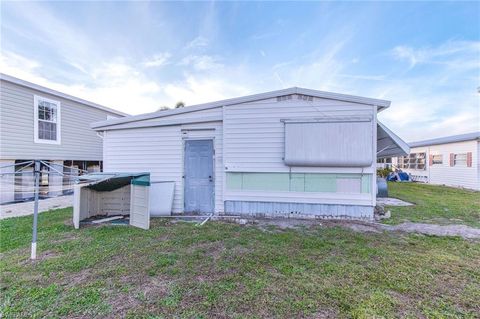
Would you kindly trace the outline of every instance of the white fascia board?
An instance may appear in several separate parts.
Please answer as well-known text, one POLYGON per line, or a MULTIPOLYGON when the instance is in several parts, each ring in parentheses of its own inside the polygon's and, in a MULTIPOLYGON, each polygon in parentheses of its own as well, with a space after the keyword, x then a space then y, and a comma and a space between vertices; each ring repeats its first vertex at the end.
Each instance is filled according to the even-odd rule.
POLYGON ((473 133, 469 133, 457 135, 438 138, 433 139, 414 142, 409 143, 410 147, 418 147, 436 145, 445 144, 475 140, 480 140, 480 132, 471 132, 473 133))
POLYGON ((143 128, 154 127, 171 126, 187 124, 205 123, 214 122, 220 122, 223 120, 221 116, 212 116, 208 117, 203 117, 196 119, 171 119, 155 121, 145 122, 139 123, 133 122, 135 123, 127 123, 103 127, 96 129, 97 131, 118 130, 124 129, 143 128))
POLYGON ((387 100, 376 99, 358 96, 343 94, 316 90, 301 88, 297 88, 297 94, 309 95, 321 98, 350 102, 362 104, 373 105, 377 106, 380 111, 390 106, 391 102, 387 100))
POLYGON ((97 122, 91 124, 91 128, 100 130, 106 127, 123 123, 140 121, 155 118, 163 117, 180 114, 233 105, 245 103, 272 98, 285 95, 296 94, 310 95, 316 97, 343 101, 361 104, 375 105, 378 109, 380 111, 390 106, 390 101, 375 99, 322 91, 294 87, 285 89, 246 96, 196 105, 175 109, 158 111, 151 113, 143 114, 129 117, 97 122))
POLYGON ((104 106, 79 98, 51 89, 42 86, 23 80, 17 78, 6 74, 0 73, 0 79, 4 81, 12 83, 35 90, 52 95, 76 102, 91 107, 95 108, 115 114, 124 117, 129 116, 129 114, 118 111, 105 106, 104 106))

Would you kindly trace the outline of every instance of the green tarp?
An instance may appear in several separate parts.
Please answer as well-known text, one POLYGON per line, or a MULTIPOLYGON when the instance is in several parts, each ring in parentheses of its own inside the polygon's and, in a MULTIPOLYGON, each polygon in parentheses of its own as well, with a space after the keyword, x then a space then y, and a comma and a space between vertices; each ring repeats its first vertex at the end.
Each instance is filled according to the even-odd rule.
POLYGON ((88 182, 93 184, 86 186, 87 187, 94 190, 103 192, 104 191, 112 191, 114 190, 130 184, 137 185, 146 186, 150 186, 150 173, 100 173, 93 173, 80 176, 78 178, 79 181, 84 183, 88 182))

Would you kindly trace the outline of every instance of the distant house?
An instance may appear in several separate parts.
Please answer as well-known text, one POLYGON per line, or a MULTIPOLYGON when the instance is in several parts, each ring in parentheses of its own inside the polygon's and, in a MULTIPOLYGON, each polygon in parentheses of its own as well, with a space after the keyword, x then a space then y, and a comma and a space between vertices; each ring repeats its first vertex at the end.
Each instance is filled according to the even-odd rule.
POLYGON ((451 136, 409 143, 410 149, 410 154, 406 156, 393 158, 392 163, 393 167, 397 167, 411 174, 415 180, 436 184, 480 190, 480 132, 451 136))
MULTIPOLYGON (((58 170, 68 170, 68 174, 75 174, 84 171, 102 170, 102 139, 90 127, 90 123, 113 118, 124 117, 124 113, 53 90, 4 74, 0 74, 0 167, 4 167, 1 172, 12 172, 21 170, 22 174, 12 175, 3 175, 0 180, 1 192, 0 203, 11 202, 17 200, 24 200, 33 196, 31 192, 32 182, 32 167, 25 167, 21 165, 14 167, 9 165, 37 159, 46 161, 58 170)), ((42 165, 41 190, 41 196, 53 196, 62 194, 68 187, 69 181, 58 174, 49 176, 47 167, 42 165)))
MULTIPOLYGON (((389 101, 293 87, 287 89, 118 119, 114 119, 92 124, 93 129, 104 135, 104 163, 106 171, 121 172, 149 172, 151 180, 150 198, 161 197, 161 185, 166 182, 175 183, 173 213, 201 212, 199 213, 306 216, 334 218, 351 218, 372 219, 376 200, 376 158, 408 154, 409 146, 377 120, 377 113, 390 107, 389 101)), ((151 211, 156 211, 151 202, 151 211)))

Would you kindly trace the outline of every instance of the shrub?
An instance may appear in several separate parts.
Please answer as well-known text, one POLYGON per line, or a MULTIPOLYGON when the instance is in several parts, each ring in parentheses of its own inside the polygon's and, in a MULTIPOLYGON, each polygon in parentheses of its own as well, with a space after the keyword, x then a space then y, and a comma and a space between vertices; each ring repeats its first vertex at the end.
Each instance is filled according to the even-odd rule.
POLYGON ((386 178, 392 170, 389 168, 377 168, 377 176, 381 177, 386 178))

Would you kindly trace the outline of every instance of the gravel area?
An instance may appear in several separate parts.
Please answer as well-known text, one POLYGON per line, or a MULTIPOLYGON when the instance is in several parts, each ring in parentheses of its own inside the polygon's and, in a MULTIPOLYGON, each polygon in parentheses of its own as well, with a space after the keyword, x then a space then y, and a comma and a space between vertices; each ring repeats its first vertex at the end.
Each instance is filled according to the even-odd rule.
POLYGON ((383 198, 377 197, 377 205, 388 206, 412 206, 415 204, 408 202, 395 198, 391 198, 389 197, 387 198, 383 198))

